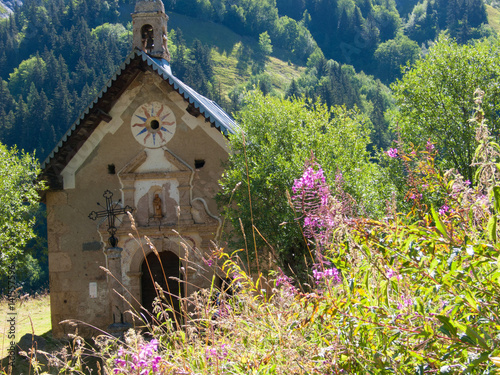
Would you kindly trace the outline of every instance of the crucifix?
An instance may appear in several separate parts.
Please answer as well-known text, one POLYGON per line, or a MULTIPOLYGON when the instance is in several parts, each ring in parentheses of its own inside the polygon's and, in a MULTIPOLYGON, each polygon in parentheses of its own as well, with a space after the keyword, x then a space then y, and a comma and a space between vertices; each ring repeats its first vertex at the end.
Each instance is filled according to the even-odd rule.
POLYGON ((106 200, 105 206, 103 206, 97 201, 97 205, 105 209, 101 211, 92 211, 88 216, 90 219, 95 221, 97 218, 106 217, 108 222, 108 228, 107 230, 110 235, 108 242, 111 247, 114 248, 118 245, 118 239, 115 235, 117 230, 115 223, 116 216, 128 213, 134 211, 130 206, 120 207, 121 199, 114 203, 112 202, 112 198, 113 194, 110 190, 106 190, 103 195, 106 200))
POLYGON ((107 261, 107 269, 114 277, 108 277, 108 290, 117 292, 110 295, 110 300, 112 319, 112 323, 108 328, 109 332, 114 335, 120 335, 125 330, 130 327, 130 324, 124 322, 123 310, 123 302, 120 296, 123 292, 121 282, 122 278, 121 259, 121 253, 122 249, 117 247, 118 243, 118 239, 115 235, 117 230, 115 223, 117 216, 134 211, 130 206, 120 207, 121 199, 114 203, 112 200, 113 194, 110 190, 106 190, 103 195, 106 200, 105 207, 98 202, 96 204, 104 209, 100 211, 92 211, 88 217, 94 221, 100 218, 107 218, 108 229, 107 230, 110 236, 108 242, 111 247, 105 250, 107 261))

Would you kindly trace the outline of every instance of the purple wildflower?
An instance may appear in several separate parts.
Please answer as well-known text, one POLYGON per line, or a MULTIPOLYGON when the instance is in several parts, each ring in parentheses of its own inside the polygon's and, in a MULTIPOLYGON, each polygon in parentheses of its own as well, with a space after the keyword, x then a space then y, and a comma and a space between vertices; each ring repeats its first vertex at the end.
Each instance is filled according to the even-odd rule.
MULTIPOLYGON (((313 162, 308 162, 309 166, 307 166, 301 178, 295 180, 292 190, 295 195, 292 197, 296 210, 304 214, 304 234, 309 238, 314 239, 318 247, 318 252, 331 238, 331 232, 338 226, 339 222, 338 212, 331 209, 332 198, 329 187, 326 183, 324 172, 318 164, 313 162)), ((337 173, 336 180, 340 185, 343 178, 341 173, 337 173)))
POLYGON ((388 268, 386 272, 386 277, 390 279, 390 278, 395 277, 396 277, 397 280, 401 280, 401 276, 396 273, 396 271, 391 268, 388 268))
POLYGON ((205 355, 206 360, 210 363, 212 363, 212 361, 216 361, 225 359, 228 355, 228 348, 227 350, 228 345, 226 344, 222 344, 220 348, 220 349, 212 347, 213 348, 206 348, 205 355))
POLYGON ((275 284, 276 288, 277 288, 281 287, 284 292, 285 295, 293 295, 297 293, 297 289, 293 286, 292 281, 292 279, 284 274, 282 270, 280 268, 280 273, 278 277, 276 279, 275 284))
POLYGON ((334 284, 339 284, 341 281, 341 277, 339 271, 335 268, 330 268, 323 271, 321 271, 313 270, 313 277, 316 281, 316 285, 320 283, 320 281, 325 281, 332 280, 334 284))
POLYGON ((389 157, 393 158, 397 158, 398 156, 398 152, 397 148, 391 148, 386 152, 389 157))
POLYGON ((413 303, 412 299, 408 296, 403 295, 400 302, 398 304, 397 308, 400 310, 411 307, 413 304, 413 303))
POLYGON ((438 210, 440 211, 438 211, 440 215, 444 215, 449 211, 449 207, 445 204, 438 210))
POLYGON ((161 360, 161 356, 155 355, 158 349, 158 341, 155 338, 148 343, 144 343, 140 345, 138 353, 125 350, 122 346, 117 353, 118 358, 115 359, 115 367, 113 370, 114 375, 121 374, 128 374, 132 371, 139 371, 138 374, 150 374, 151 369, 154 373, 158 371, 161 360))
POLYGON ((427 141, 426 148, 427 151, 430 152, 435 149, 435 147, 433 143, 429 141, 427 141))

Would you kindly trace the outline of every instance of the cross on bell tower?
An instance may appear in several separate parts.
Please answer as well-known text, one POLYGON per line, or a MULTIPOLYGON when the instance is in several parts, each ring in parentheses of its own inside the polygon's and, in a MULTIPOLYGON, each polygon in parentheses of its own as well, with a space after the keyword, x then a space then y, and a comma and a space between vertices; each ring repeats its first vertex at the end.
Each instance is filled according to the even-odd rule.
POLYGON ((160 58, 170 61, 170 55, 167 44, 168 39, 167 34, 167 25, 168 17, 165 13, 165 9, 161 0, 144 0, 142 1, 137 1, 133 15, 132 13, 133 25, 133 47, 142 50, 153 57, 160 58))

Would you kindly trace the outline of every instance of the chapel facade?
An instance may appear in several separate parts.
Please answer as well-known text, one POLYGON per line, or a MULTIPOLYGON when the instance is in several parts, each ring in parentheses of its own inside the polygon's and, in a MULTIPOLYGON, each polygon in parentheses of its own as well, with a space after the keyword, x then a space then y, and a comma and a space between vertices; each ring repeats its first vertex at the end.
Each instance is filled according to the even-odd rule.
POLYGON ((209 286, 213 275, 203 264, 203 255, 210 250, 212 240, 217 240, 222 224, 214 199, 222 171, 222 164, 228 157, 227 136, 235 132, 238 126, 216 103, 199 94, 174 76, 171 72, 167 42, 167 17, 161 0, 138 1, 133 14, 133 50, 106 86, 72 126, 42 165, 42 178, 47 181, 48 188, 43 197, 47 210, 51 310, 53 337, 62 337, 75 329, 60 321, 71 320, 85 322, 78 328, 81 334, 89 336, 95 333, 89 326, 105 329, 134 325, 133 317, 125 311, 132 309, 140 313, 140 304, 149 309, 155 296, 152 279, 178 295, 188 295, 198 289, 209 286), (139 237, 132 228, 126 210, 131 209, 139 237), (142 236, 147 236, 155 246, 160 256, 153 253, 142 236), (121 292, 128 302, 124 302, 113 290, 121 292), (185 280, 185 284, 176 283, 175 279, 185 280), (112 277, 102 269, 110 270, 112 277))

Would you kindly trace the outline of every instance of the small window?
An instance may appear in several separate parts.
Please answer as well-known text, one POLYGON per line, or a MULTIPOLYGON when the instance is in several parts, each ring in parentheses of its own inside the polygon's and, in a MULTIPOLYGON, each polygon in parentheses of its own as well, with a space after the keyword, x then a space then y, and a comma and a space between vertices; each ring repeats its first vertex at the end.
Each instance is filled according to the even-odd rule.
POLYGON ((108 167, 108 174, 114 175, 115 173, 116 175, 115 165, 113 164, 109 164, 108 167))
POLYGON ((195 159, 195 169, 199 169, 203 168, 205 164, 205 160, 201 159, 197 159, 196 161, 195 159))

